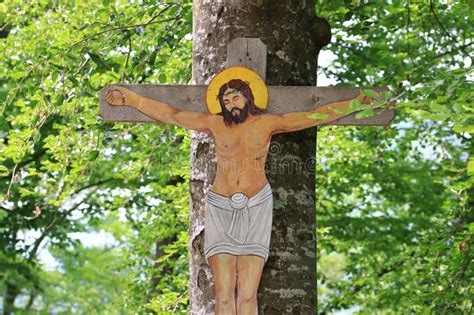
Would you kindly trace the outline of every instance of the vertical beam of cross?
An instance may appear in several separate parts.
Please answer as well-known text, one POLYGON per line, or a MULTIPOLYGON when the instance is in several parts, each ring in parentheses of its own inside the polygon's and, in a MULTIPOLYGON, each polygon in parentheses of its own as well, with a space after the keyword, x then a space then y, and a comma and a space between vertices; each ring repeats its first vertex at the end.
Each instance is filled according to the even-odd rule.
MULTIPOLYGON (((200 205, 192 205, 190 213, 190 229, 189 233, 190 241, 190 287, 191 313, 200 313, 204 308, 206 313, 211 312, 214 306, 213 300, 215 288, 212 280, 212 276, 205 260, 203 251, 204 241, 204 234, 205 212, 202 204, 200 205), (205 280, 206 284, 202 285, 205 280)), ((266 74, 266 69, 267 51, 266 46, 259 38, 236 38, 227 45, 227 67, 236 66, 244 66, 255 71, 265 80, 266 74)), ((199 152, 197 147, 191 154, 191 159, 195 159, 199 152)), ((194 192, 197 197, 191 197, 192 201, 202 196, 200 191, 194 192)), ((211 147, 210 151, 215 152, 212 141, 210 143, 211 147)), ((205 180, 207 184, 211 184, 214 179, 212 175, 212 181, 205 180)), ((209 186, 205 185, 205 193, 208 192, 209 186)), ((216 165, 212 165, 213 170, 216 165)))

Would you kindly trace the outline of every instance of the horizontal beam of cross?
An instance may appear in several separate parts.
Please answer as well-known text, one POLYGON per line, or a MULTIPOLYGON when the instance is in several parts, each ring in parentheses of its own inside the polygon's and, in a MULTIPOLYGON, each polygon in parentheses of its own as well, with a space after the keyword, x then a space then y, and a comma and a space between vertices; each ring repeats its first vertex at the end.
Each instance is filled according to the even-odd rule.
MULTIPOLYGON (((268 113, 275 114, 281 114, 290 112, 309 111, 321 106, 334 102, 355 98, 360 92, 362 88, 352 87, 327 87, 305 86, 268 86, 269 96, 268 113)), ((206 112, 206 85, 165 85, 143 84, 115 84, 115 86, 122 86, 142 96, 171 105, 183 111, 206 112)), ((112 106, 105 101, 104 94, 107 87, 101 91, 100 108, 100 115, 105 121, 112 122, 158 122, 130 106, 112 106)), ((393 109, 379 109, 377 114, 369 118, 359 119, 355 118, 356 113, 351 114, 330 123, 332 125, 378 125, 383 126, 388 125, 393 118, 395 113, 393 109)), ((383 88, 370 88, 378 92, 388 90, 383 88)))

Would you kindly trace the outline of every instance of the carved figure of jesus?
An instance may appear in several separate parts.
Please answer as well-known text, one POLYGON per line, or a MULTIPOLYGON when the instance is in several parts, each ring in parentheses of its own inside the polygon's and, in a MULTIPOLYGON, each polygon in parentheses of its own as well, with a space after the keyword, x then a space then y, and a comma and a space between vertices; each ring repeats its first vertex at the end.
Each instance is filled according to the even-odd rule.
MULTIPOLYGON (((112 105, 126 105, 131 106, 158 121, 183 127, 189 129, 208 133, 213 137, 216 149, 217 167, 216 177, 206 198, 205 211, 205 257, 211 269, 216 289, 215 314, 257 314, 257 292, 264 264, 268 257, 272 224, 273 202, 272 191, 264 170, 271 139, 274 134, 297 131, 336 120, 348 114, 338 114, 336 110, 347 110, 351 100, 332 103, 307 112, 295 112, 278 115, 266 113, 266 109, 256 105, 254 93, 248 81, 243 78, 234 78, 222 84, 214 96, 220 106, 220 113, 182 111, 165 103, 143 97, 125 88, 116 86, 108 88, 105 95, 107 102, 112 105), (315 113, 319 113, 326 118, 318 120, 308 117, 315 113), (237 302, 234 294, 237 284, 237 302)), ((360 93, 356 98, 362 102, 368 103, 360 93)))

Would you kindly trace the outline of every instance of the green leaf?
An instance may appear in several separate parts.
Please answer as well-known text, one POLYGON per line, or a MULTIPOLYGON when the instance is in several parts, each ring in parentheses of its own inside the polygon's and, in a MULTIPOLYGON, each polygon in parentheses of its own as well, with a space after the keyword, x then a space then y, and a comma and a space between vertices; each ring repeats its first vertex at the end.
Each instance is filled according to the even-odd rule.
POLYGON ((327 114, 317 112, 314 113, 308 116, 309 118, 317 120, 323 120, 328 118, 330 116, 327 114))
POLYGON ((374 116, 374 112, 372 110, 368 109, 362 111, 357 113, 355 116, 356 119, 361 119, 368 118, 374 116))
POLYGON ((386 101, 391 99, 394 95, 395 94, 391 91, 383 91, 380 93, 382 100, 386 101))
POLYGON ((431 114, 431 113, 425 110, 419 109, 406 109, 408 110, 406 111, 414 117, 418 119, 429 119, 431 114))
POLYGON ((453 104, 453 110, 457 113, 459 114, 464 112, 463 104, 457 102, 453 104))
POLYGON ((148 59, 148 63, 150 66, 154 66, 158 51, 155 49, 150 55, 148 59))
POLYGON ((351 108, 346 108, 344 109, 332 109, 335 113, 343 115, 348 115, 356 111, 357 110, 355 110, 351 108))
POLYGON ((22 197, 33 196, 35 195, 35 192, 34 191, 23 187, 19 187, 19 192, 22 197))
POLYGON ((428 118, 432 120, 442 122, 450 118, 451 117, 449 113, 433 113, 429 115, 428 118))
POLYGON ((357 99, 353 99, 350 104, 350 108, 356 111, 363 110, 365 110, 368 106, 362 103, 358 100, 357 99))
POLYGON ((431 104, 429 105, 432 110, 440 112, 448 112, 448 110, 447 106, 443 105, 440 104, 436 102, 431 102, 433 103, 429 103, 431 104))
POLYGON ((379 95, 378 94, 375 90, 369 89, 364 89, 366 90, 362 90, 361 93, 362 95, 372 98, 378 98, 379 95))
POLYGON ((468 162, 467 168, 467 172, 470 176, 474 175, 474 158, 470 158, 468 162))
POLYGON ((15 71, 17 72, 13 72, 9 74, 10 77, 15 80, 21 79, 25 74, 25 72, 21 71, 15 71))
POLYGON ((88 54, 92 61, 97 65, 98 69, 105 70, 110 70, 110 66, 97 54, 89 52, 88 53, 88 54))
POLYGON ((160 83, 166 83, 167 79, 167 77, 165 73, 160 73, 159 78, 160 83))
POLYGON ((55 105, 57 106, 61 106, 63 103, 65 98, 64 95, 60 94, 61 95, 57 95, 56 98, 55 105))
POLYGON ((458 133, 466 132, 467 133, 474 134, 474 125, 470 125, 464 126, 456 124, 452 129, 454 129, 452 130, 458 133))
POLYGON ((472 223, 469 223, 466 225, 468 229, 471 233, 474 232, 474 222, 470 222, 472 223))
POLYGON ((10 172, 9 173, 9 169, 4 165, 0 165, 0 177, 8 176, 10 172))
POLYGON ((96 160, 99 154, 99 151, 97 150, 93 150, 88 152, 88 157, 87 157, 89 161, 91 161, 96 160))

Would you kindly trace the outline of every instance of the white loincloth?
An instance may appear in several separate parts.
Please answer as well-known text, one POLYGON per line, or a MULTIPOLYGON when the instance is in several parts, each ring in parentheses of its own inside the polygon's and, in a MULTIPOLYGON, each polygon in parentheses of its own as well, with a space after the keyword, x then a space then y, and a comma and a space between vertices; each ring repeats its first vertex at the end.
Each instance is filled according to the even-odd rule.
POLYGON ((267 262, 270 243, 272 225, 273 203, 273 197, 271 187, 268 182, 260 191, 250 198, 244 194, 239 192, 234 194, 230 197, 223 196, 212 191, 207 194, 205 206, 205 235, 204 252, 207 263, 209 264, 209 257, 219 253, 226 253, 234 255, 255 255, 263 257, 267 262))

